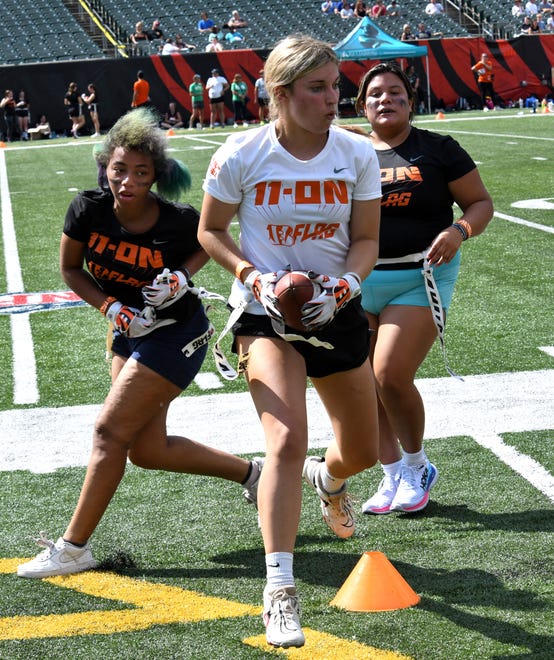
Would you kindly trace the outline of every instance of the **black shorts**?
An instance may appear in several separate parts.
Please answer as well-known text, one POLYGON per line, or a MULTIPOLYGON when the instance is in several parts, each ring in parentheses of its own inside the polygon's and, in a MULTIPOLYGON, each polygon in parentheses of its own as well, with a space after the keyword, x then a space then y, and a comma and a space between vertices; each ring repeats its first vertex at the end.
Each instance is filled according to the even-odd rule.
POLYGON ((201 305, 190 320, 169 325, 163 326, 149 334, 133 339, 125 337, 115 330, 113 334, 112 352, 125 359, 131 357, 174 384, 183 390, 190 384, 199 371, 206 356, 210 333, 209 322, 201 305), (185 347, 196 340, 196 349, 191 355, 186 356, 183 351, 185 347))
POLYGON ((68 114, 70 118, 78 117, 81 116, 81 112, 79 107, 72 107, 68 109, 68 114))
POLYGON ((260 106, 263 107, 268 106, 269 102, 269 100, 261 97, 257 97, 257 101, 260 106))
POLYGON ((212 105, 225 102, 224 101, 224 97, 222 96, 218 97, 210 98, 209 101, 211 105, 212 105))
MULTIPOLYGON (((313 336, 332 345, 333 349, 322 347, 316 347, 304 341, 290 341, 291 346, 304 357, 308 377, 320 378, 359 367, 363 364, 369 354, 371 332, 366 315, 361 306, 361 297, 357 297, 338 313, 331 323, 315 333, 300 333, 293 329, 286 327, 287 332, 304 335, 308 337, 313 336)), ((256 315, 244 313, 233 326, 232 330, 235 337, 232 349, 236 354, 236 336, 250 336, 279 338, 279 335, 275 332, 267 315, 256 315)))
POLYGON ((204 102, 202 101, 193 101, 192 104, 192 108, 195 109, 203 109, 204 107, 204 102))

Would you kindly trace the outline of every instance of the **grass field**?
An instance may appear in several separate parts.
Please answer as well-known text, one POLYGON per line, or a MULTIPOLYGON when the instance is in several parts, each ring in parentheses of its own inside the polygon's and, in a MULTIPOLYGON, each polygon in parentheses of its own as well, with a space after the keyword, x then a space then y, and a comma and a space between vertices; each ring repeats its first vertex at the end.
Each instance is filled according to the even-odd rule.
MULTIPOLYGON (((427 452, 442 472, 428 509, 420 515, 359 516, 357 534, 346 543, 331 537, 321 519, 315 497, 306 488, 295 563, 308 641, 303 649, 285 652, 267 648, 259 615, 264 578, 262 545, 254 511, 243 503, 238 485, 200 477, 141 471, 131 467, 92 540, 106 571, 50 580, 25 581, 13 574, 19 559, 36 553, 30 537, 45 528, 54 537, 64 530, 85 473, 82 465, 40 474, 40 463, 60 439, 51 435, 48 419, 37 422, 36 413, 46 409, 53 418, 61 407, 101 404, 109 384, 104 352, 105 322, 95 310, 82 306, 27 314, 0 314, 0 355, 3 377, 0 405, 0 658, 239 659, 282 657, 306 659, 415 658, 419 660, 553 658, 554 564, 554 390, 550 389, 554 364, 554 115, 497 113, 470 112, 417 120, 421 127, 451 134, 472 154, 495 203, 496 214, 485 234, 464 244, 462 270, 448 321, 447 344, 451 367, 467 379, 458 386, 459 406, 428 406, 427 452), (391 611, 355 613, 328 605, 365 552, 381 551, 422 599, 416 607, 391 611), (2 454, 20 450, 26 470, 2 468, 2 454), (15 413, 29 420, 25 439, 10 432, 10 420, 15 413)), ((76 191, 97 184, 90 139, 11 146, 0 151, 3 250, 0 256, 0 292, 38 292, 65 290, 59 274, 57 251, 66 208, 76 191)), ((175 156, 189 164, 195 182, 188 201, 200 208, 202 179, 211 155, 226 134, 218 131, 182 131, 169 142, 175 156)), ((208 395, 216 395, 207 425, 226 436, 246 434, 245 427, 219 428, 218 409, 246 389, 242 380, 223 384, 209 355, 200 378, 183 397, 191 410, 208 395)), ((437 343, 418 375, 425 392, 451 388, 437 343)), ((350 489, 360 505, 380 482, 379 468, 352 478, 350 489)), ((210 263, 197 282, 226 295, 231 277, 210 263)), ((67 438, 90 435, 90 429, 74 423, 67 438)), ((318 426, 311 438, 313 452, 326 438, 318 426)), ((221 309, 212 318, 219 331, 227 318, 221 309)), ((261 440, 249 450, 251 455, 264 451, 261 440)), ((256 427, 249 434, 262 438, 256 427)))

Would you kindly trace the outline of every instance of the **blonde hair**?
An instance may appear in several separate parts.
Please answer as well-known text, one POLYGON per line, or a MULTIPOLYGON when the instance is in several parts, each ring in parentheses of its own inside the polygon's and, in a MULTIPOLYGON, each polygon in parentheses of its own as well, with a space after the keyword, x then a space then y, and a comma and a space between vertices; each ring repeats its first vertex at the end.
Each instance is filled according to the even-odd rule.
POLYGON ((275 119, 279 113, 279 105, 276 93, 277 87, 290 87, 295 81, 330 62, 339 65, 339 59, 330 44, 303 34, 293 34, 278 42, 271 52, 264 66, 264 77, 266 88, 270 98, 269 109, 271 118, 275 119))

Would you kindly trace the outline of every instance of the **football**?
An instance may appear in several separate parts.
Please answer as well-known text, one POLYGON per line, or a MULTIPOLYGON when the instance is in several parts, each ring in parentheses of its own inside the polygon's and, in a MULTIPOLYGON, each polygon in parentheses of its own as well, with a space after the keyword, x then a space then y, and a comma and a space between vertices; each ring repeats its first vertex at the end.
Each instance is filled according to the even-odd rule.
POLYGON ((286 325, 294 329, 305 332, 306 328, 302 322, 302 306, 307 302, 313 298, 317 290, 313 282, 305 272, 299 271, 291 271, 282 276, 277 282, 275 286, 274 292, 277 298, 277 304, 286 325))

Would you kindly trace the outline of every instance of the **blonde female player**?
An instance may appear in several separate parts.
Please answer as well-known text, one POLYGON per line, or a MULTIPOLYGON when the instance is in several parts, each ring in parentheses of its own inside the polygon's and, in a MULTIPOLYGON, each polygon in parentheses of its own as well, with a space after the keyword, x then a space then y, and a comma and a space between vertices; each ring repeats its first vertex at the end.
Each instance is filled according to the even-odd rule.
POLYGON ((370 364, 368 323, 360 304, 360 282, 371 270, 377 258, 381 187, 376 156, 369 140, 334 126, 339 96, 339 68, 336 55, 327 44, 299 34, 279 42, 268 57, 264 70, 273 123, 229 138, 212 159, 204 184, 205 193, 198 236, 207 253, 236 276, 230 299, 231 307, 246 306, 234 328, 234 341, 266 438, 266 459, 259 487, 259 512, 266 557, 267 584, 264 591, 264 619, 268 644, 285 647, 303 645, 305 641, 299 619, 299 604, 293 573, 293 554, 300 515, 302 474, 319 495, 325 522, 339 537, 348 538, 355 529, 345 480, 375 463, 377 455, 377 403, 370 364), (294 270, 314 271, 313 280, 322 286, 320 295, 304 305, 306 332, 290 337, 291 328, 284 328, 272 293, 279 273, 289 265, 294 270), (308 437, 305 389, 310 377, 330 417, 335 437, 322 458, 307 457, 308 437), (236 215, 241 228, 240 246, 233 240, 228 227, 236 215))

